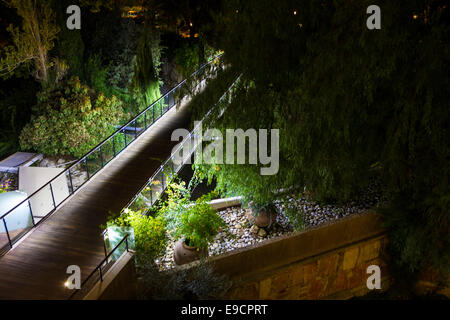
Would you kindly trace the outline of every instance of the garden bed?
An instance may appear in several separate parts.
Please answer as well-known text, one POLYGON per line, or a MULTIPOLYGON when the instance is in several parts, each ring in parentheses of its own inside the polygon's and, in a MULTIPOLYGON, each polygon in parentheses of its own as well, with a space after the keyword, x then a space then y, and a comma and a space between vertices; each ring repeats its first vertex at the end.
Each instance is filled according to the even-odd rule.
MULTIPOLYGON (((209 255, 212 256, 220 255, 235 250, 246 247, 288 234, 294 231, 294 227, 285 213, 286 206, 294 206, 299 212, 303 212, 304 229, 309 229, 325 223, 338 220, 349 215, 356 214, 377 206, 384 202, 380 185, 374 182, 355 199, 343 205, 322 205, 312 201, 309 201, 307 197, 302 196, 298 196, 289 197, 287 201, 277 201, 275 204, 279 212, 275 222, 270 228, 260 228, 250 225, 246 217, 250 210, 238 206, 227 208, 219 211, 218 213, 224 220, 228 226, 228 230, 224 230, 218 233, 214 241, 209 245, 209 255)), ((171 239, 167 247, 166 253, 162 258, 155 260, 161 271, 177 268, 173 260, 173 249, 175 241, 171 239)))

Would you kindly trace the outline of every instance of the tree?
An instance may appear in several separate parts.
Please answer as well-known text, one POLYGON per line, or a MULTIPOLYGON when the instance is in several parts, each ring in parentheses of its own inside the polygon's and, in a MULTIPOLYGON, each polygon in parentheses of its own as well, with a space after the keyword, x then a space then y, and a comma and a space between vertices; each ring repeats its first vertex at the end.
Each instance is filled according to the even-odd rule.
POLYGON ((269 0, 226 1, 223 13, 217 19, 217 42, 226 53, 226 59, 237 72, 242 72, 241 85, 225 115, 216 126, 223 128, 280 128, 280 171, 276 176, 260 177, 258 166, 220 165, 210 173, 222 178, 227 187, 263 198, 271 198, 276 190, 296 186, 305 187, 316 199, 330 201, 345 201, 365 186, 373 176, 379 177, 385 184, 391 205, 384 215, 392 233, 397 233, 390 245, 397 264, 405 272, 416 274, 428 264, 439 265, 448 273, 450 216, 449 212, 450 144, 450 115, 448 111, 450 32, 448 21, 450 6, 445 6, 442 1, 416 0, 400 4, 385 0, 377 3, 382 9, 382 29, 377 31, 368 30, 366 25, 368 1, 327 2, 311 0, 297 1, 279 1, 275 7, 269 0))
POLYGON ((77 76, 66 81, 60 89, 46 90, 39 96, 38 107, 39 113, 33 116, 29 124, 24 127, 20 136, 21 149, 37 151, 49 155, 70 155, 78 157, 83 155, 94 147, 115 130, 114 125, 118 123, 123 116, 122 111, 122 104, 115 96, 108 98, 101 93, 97 94, 91 89, 81 84, 77 76))
POLYGON ((132 87, 137 100, 141 109, 148 106, 160 97, 160 81, 159 77, 160 69, 160 58, 162 49, 160 46, 160 33, 149 24, 151 23, 146 23, 143 29, 138 43, 137 54, 134 66, 134 77, 132 83, 132 87))
POLYGON ((55 15, 51 7, 51 2, 42 0, 3 0, 7 5, 17 9, 17 13, 22 19, 22 25, 20 29, 11 25, 7 28, 12 37, 13 45, 5 47, 4 57, 0 61, 0 71, 2 76, 9 77, 13 71, 24 64, 34 64, 34 68, 33 72, 34 76, 44 87, 48 86, 50 79, 50 68, 56 64, 55 73, 56 82, 60 79, 60 75, 64 70, 64 66, 57 60, 50 61, 49 52, 54 46, 54 42, 57 36, 59 29, 55 22, 55 15))

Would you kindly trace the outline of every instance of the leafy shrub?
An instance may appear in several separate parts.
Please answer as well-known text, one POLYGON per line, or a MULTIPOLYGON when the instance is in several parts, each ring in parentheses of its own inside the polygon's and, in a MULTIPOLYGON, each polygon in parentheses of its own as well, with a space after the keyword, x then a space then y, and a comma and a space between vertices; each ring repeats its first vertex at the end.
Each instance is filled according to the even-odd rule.
POLYGON ((150 259, 152 260, 164 254, 166 249, 168 239, 166 231, 166 225, 165 220, 161 217, 153 217, 144 215, 139 211, 135 212, 130 210, 117 218, 109 221, 108 226, 116 225, 119 226, 128 226, 133 228, 135 237, 135 246, 137 254, 140 258, 150 259))
POLYGON ((175 231, 174 235, 176 239, 185 238, 186 244, 202 249, 206 249, 211 241, 212 241, 220 229, 226 226, 222 219, 205 199, 205 197, 197 200, 195 204, 185 209, 179 218, 180 220, 179 226, 175 231))
POLYGON ((172 273, 164 272, 160 272, 157 266, 151 260, 147 260, 145 264, 141 264, 137 269, 138 280, 140 284, 139 289, 140 299, 172 300, 192 300, 223 299, 225 295, 232 285, 231 279, 225 275, 216 273, 211 263, 202 259, 198 265, 193 268, 187 269, 182 269, 172 273))
POLYGON ((90 55, 85 66, 84 76, 85 82, 86 80, 87 85, 94 89, 95 91, 100 92, 108 96, 110 95, 110 89, 107 83, 107 78, 109 70, 108 66, 104 66, 102 60, 102 56, 98 54, 90 55))
POLYGON ((199 47, 197 43, 192 44, 188 43, 182 47, 175 50, 175 61, 179 69, 180 74, 185 78, 189 77, 199 66, 200 60, 199 51, 199 47))
POLYGON ((160 209, 159 208, 158 214, 164 217, 167 222, 168 231, 175 230, 179 227, 180 220, 179 218, 189 204, 191 204, 190 197, 190 192, 189 185, 187 188, 184 181, 177 183, 175 179, 174 181, 168 184, 166 191, 167 198, 160 209))
POLYGON ((38 114, 32 117, 31 122, 23 128, 20 137, 20 142, 22 149, 35 151, 50 155, 66 155, 81 156, 99 143, 115 130, 114 125, 118 123, 123 116, 122 104, 115 96, 108 98, 101 93, 97 94, 86 86, 81 84, 77 76, 69 80, 59 89, 42 93, 37 106, 38 114))
POLYGON ((167 222, 168 228, 171 234, 177 239, 184 238, 188 245, 203 249, 208 247, 208 245, 214 238, 220 227, 225 228, 225 224, 222 219, 208 203, 214 195, 214 193, 210 193, 194 201, 190 201, 191 195, 190 191, 192 184, 186 187, 184 182, 179 183, 173 182, 168 186, 167 193, 168 197, 166 201, 159 211, 159 215, 163 217, 167 222))

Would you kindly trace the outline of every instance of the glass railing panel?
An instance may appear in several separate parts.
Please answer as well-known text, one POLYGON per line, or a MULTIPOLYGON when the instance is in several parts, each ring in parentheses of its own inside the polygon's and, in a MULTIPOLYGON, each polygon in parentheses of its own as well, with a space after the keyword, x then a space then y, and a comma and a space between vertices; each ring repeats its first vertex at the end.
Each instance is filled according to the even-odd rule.
POLYGON ((53 211, 56 207, 56 199, 54 196, 55 194, 52 189, 51 184, 47 184, 38 191, 33 194, 29 199, 30 208, 35 221, 36 222, 45 217, 53 211))
POLYGON ((136 135, 139 136, 145 131, 146 127, 146 113, 141 114, 136 120, 136 135))
MULTIPOLYGON (((25 209, 23 213, 19 208, 13 211, 13 212, 4 218, 12 244, 16 243, 22 236, 32 229, 34 225, 33 222, 32 217, 29 211, 25 209)), ((23 207, 28 207, 25 203, 23 207)), ((0 234, 3 232, 0 230, 0 234)), ((3 226, 4 228, 4 224, 2 222, 3 226)))
POLYGON ((90 177, 96 174, 103 166, 103 160, 101 154, 100 149, 96 149, 90 154, 86 157, 86 163, 87 169, 89 176, 90 177))
POLYGON ((152 205, 150 196, 150 194, 148 198, 144 195, 144 191, 139 194, 138 194, 129 207, 132 211, 139 211, 144 212, 152 205))
POLYGON ((145 113, 147 123, 147 127, 151 126, 154 122, 154 106, 153 106, 149 108, 145 113))
POLYGON ((151 206, 152 202, 152 190, 151 185, 149 182, 143 190, 142 190, 141 194, 143 198, 146 202, 147 203, 151 206))
POLYGON ((114 141, 115 145, 116 155, 118 154, 127 146, 126 141, 127 136, 126 135, 124 132, 124 130, 119 131, 114 137, 114 141))
POLYGON ((176 172, 175 164, 174 163, 172 157, 168 159, 164 166, 164 171, 166 179, 166 185, 168 181, 171 181, 174 176, 176 172))
POLYGON ((105 235, 105 245, 107 254, 112 253, 112 254, 108 260, 108 262, 113 262, 117 261, 120 257, 126 250, 128 244, 128 249, 133 250, 135 249, 134 232, 133 228, 124 226, 112 226, 108 227, 105 235), (128 236, 127 240, 122 241, 127 234, 128 236))
POLYGON ((8 238, 8 234, 6 231, 5 226, 4 219, 0 219, 0 254, 2 254, 10 249, 10 246, 8 238))
POLYGON ((114 152, 115 147, 113 143, 113 139, 112 137, 106 141, 101 147, 101 153, 103 161, 104 166, 105 165, 111 161, 114 157, 114 152))
POLYGON ((152 180, 151 186, 152 192, 152 203, 154 203, 164 191, 163 184, 163 175, 160 170, 154 177, 152 180))
POLYGON ((0 200, 2 204, 2 209, 0 209, 0 216, 2 216, 8 212, 10 212, 2 219, 0 219, 0 252, 6 244, 9 246, 9 239, 13 243, 32 228, 34 224, 29 203, 27 200, 27 194, 19 191, 14 191, 0 194, 0 200))
POLYGON ((84 161, 82 161, 74 166, 70 169, 71 175, 70 173, 71 182, 73 187, 73 191, 75 191, 79 189, 88 179, 86 168, 84 161))
POLYGON ((71 191, 71 187, 70 182, 66 174, 62 174, 56 178, 51 183, 51 191, 52 191, 56 206, 60 205, 60 204, 70 196, 71 191))

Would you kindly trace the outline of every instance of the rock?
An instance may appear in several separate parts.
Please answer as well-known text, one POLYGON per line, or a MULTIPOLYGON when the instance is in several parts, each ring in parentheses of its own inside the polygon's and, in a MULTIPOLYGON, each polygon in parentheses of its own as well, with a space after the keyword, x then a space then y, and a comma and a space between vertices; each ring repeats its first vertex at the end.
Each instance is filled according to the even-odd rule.
POLYGON ((254 225, 255 223, 255 217, 253 215, 252 211, 250 209, 246 209, 245 213, 245 217, 250 224, 250 225, 254 225))
POLYGON ((242 225, 238 223, 234 226, 236 229, 241 229, 242 227, 242 225))
POLYGON ((47 167, 47 165, 49 161, 47 159, 43 159, 40 163, 39 166, 42 167, 47 167))
POLYGON ((262 228, 260 230, 259 228, 258 235, 259 237, 263 237, 267 236, 267 232, 262 228))
POLYGON ((255 225, 253 225, 250 230, 251 233, 254 234, 258 234, 259 230, 259 227, 255 225))

